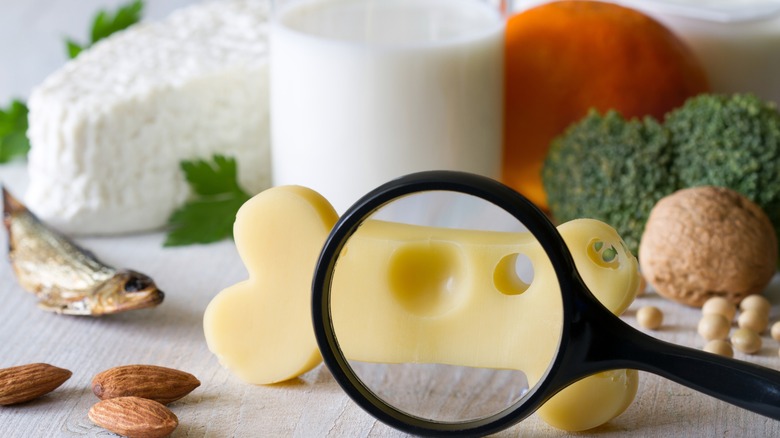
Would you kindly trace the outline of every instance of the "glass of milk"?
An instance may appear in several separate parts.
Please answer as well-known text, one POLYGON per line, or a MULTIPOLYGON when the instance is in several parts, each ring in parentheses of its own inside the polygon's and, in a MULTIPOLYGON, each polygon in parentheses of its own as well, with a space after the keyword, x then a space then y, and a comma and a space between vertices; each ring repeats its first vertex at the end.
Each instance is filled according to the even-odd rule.
POLYGON ((503 42, 505 18, 502 5, 484 0, 276 0, 270 34, 270 93, 273 179, 275 185, 297 184, 313 188, 326 197, 341 214, 363 195, 382 183, 412 172, 439 169, 468 171, 492 177, 500 176, 503 116, 503 42))

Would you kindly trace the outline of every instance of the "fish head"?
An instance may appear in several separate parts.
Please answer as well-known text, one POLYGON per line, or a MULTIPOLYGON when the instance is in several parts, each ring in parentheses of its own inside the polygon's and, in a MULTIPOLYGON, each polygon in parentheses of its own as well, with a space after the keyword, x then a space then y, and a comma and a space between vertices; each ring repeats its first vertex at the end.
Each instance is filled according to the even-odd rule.
POLYGON ((164 298, 164 293, 158 289, 154 281, 149 276, 130 270, 121 270, 103 284, 96 295, 97 302, 92 311, 92 315, 117 313, 125 311, 153 307, 161 303, 164 298))
POLYGON ((4 187, 2 187, 3 209, 3 222, 10 234, 13 216, 23 212, 27 211, 26 207, 19 201, 4 187))

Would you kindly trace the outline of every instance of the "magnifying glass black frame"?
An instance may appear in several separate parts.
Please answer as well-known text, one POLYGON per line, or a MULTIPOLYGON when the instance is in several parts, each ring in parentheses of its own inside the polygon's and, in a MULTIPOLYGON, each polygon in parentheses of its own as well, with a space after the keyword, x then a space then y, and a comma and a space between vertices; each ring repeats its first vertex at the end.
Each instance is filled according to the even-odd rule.
POLYGON ((653 373, 725 401, 780 421, 780 373, 771 369, 658 340, 635 329, 614 315, 598 301, 581 279, 569 250, 556 228, 536 206, 514 190, 492 179, 468 173, 451 171, 428 171, 409 175, 382 185, 359 200, 340 218, 327 239, 316 266, 312 289, 312 316, 315 335, 325 363, 338 383, 359 406, 385 424, 411 434, 430 436, 484 436, 508 428, 529 416, 556 393, 577 380, 602 371, 629 368, 653 373), (560 289, 563 319, 557 353, 542 378, 520 399, 502 411, 486 417, 462 422, 442 422, 414 416, 389 404, 371 391, 352 370, 337 341, 330 310, 331 286, 338 258, 344 246, 364 221, 384 205, 403 196, 425 191, 444 191, 461 193, 481 198, 503 209, 522 223, 537 240, 552 263, 560 289))

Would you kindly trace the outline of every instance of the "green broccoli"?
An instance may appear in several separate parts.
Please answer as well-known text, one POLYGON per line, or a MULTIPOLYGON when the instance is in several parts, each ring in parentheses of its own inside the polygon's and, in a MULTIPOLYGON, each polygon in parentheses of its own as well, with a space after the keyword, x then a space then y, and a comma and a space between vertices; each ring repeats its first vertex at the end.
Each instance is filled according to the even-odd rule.
POLYGON ((557 220, 566 221, 580 217, 599 219, 615 227, 633 253, 637 255, 640 238, 651 209, 659 199, 679 189, 703 185, 728 187, 741 193, 761 206, 780 233, 780 115, 773 105, 764 102, 752 95, 738 95, 729 96, 706 94, 688 100, 683 106, 669 113, 662 124, 652 118, 626 120, 614 111, 601 115, 593 111, 552 142, 542 173, 550 211, 557 220))
POLYGON ((736 95, 731 97, 715 95, 704 95, 690 100, 683 107, 668 114, 664 125, 670 130, 677 156, 674 163, 675 173, 679 176, 682 187, 692 187, 704 185, 722 186, 735 190, 762 207, 774 226, 776 233, 780 233, 780 115, 774 105, 764 102, 752 95, 736 95))
POLYGON ((584 217, 598 219, 610 224, 619 232, 630 249, 636 254, 640 236, 650 210, 657 200, 674 190, 678 183, 671 171, 672 157, 668 131, 652 118, 627 121, 614 110, 602 116, 592 110, 584 119, 570 127, 563 136, 555 139, 550 149, 542 173, 543 181, 551 211, 557 219, 564 221, 584 217))

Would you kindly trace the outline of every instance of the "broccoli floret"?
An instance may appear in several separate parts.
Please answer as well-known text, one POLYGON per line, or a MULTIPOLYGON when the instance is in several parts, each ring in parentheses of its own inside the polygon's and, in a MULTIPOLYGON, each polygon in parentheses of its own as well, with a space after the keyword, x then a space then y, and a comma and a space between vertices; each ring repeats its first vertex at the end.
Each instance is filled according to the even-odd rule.
POLYGON ((671 170, 672 158, 668 132, 656 121, 650 118, 627 121, 614 110, 602 116, 592 110, 585 118, 571 126, 564 135, 553 141, 543 168, 543 181, 548 199, 548 204, 556 219, 564 221, 585 217, 601 220, 613 226, 620 234, 631 251, 636 254, 644 225, 652 207, 658 199, 673 191, 678 184, 671 170))
POLYGON ((728 187, 739 192, 762 207, 780 234, 780 116, 775 107, 752 95, 740 94, 729 96, 706 94, 690 99, 681 107, 669 113, 662 124, 651 118, 627 121, 613 111, 601 116, 593 111, 552 142, 542 173, 550 211, 557 220, 565 221, 580 217, 597 218, 612 225, 621 234, 632 253, 637 254, 639 241, 651 209, 660 198, 683 188, 705 185, 728 187))
POLYGON ((776 232, 780 234, 780 114, 775 106, 752 95, 736 95, 731 97, 719 95, 704 95, 691 99, 681 108, 671 112, 667 116, 664 125, 670 130, 676 153, 674 166, 682 187, 709 185, 726 187, 734 190, 761 206, 775 227, 776 232))

